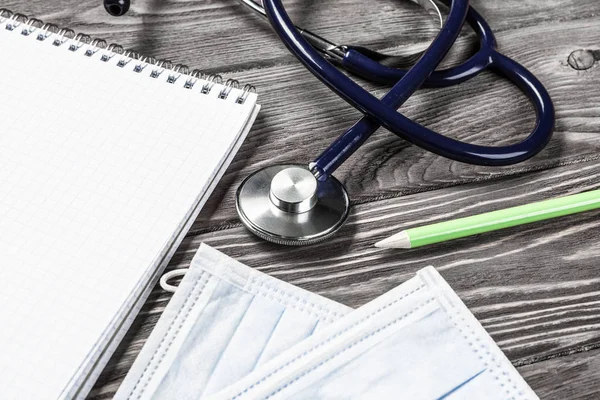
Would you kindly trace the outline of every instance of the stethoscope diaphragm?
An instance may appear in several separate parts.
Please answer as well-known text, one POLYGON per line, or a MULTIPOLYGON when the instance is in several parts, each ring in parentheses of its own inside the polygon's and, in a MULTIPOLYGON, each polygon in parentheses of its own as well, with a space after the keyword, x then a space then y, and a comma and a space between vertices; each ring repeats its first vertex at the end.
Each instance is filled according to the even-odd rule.
POLYGON ((333 177, 319 181, 306 166, 295 164, 280 164, 264 168, 248 176, 237 190, 236 208, 242 222, 251 232, 268 241, 288 245, 306 245, 316 243, 326 239, 335 233, 344 223, 348 215, 350 206, 349 197, 343 184, 333 177))

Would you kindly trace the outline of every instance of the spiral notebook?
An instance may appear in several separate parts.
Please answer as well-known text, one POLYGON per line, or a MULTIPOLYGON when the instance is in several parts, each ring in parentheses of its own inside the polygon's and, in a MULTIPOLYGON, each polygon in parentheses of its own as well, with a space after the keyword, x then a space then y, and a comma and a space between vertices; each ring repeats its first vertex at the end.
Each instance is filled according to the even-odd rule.
POLYGON ((85 397, 194 219, 245 137, 259 110, 254 88, 189 71, 186 67, 137 55, 102 41, 2 10, 0 18, 0 216, 0 348, 0 390, 2 399, 65 399, 85 397))

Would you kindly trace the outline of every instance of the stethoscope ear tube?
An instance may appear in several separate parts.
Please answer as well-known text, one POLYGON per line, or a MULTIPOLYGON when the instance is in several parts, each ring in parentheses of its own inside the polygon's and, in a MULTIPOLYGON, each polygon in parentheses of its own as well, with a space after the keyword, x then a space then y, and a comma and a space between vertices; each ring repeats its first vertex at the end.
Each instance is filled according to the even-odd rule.
POLYGON ((331 177, 325 181, 318 181, 305 165, 281 164, 266 167, 251 174, 240 184, 236 196, 236 209, 243 224, 255 235, 265 240, 279 244, 290 245, 307 245, 317 243, 327 239, 337 232, 345 222, 350 210, 349 196, 343 184, 331 177))

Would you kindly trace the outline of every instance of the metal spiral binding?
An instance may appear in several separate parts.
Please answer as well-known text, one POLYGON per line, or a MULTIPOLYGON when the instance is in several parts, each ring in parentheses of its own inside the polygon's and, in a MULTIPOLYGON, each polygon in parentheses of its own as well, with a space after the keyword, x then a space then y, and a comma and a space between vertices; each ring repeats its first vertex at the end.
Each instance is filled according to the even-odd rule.
POLYGON ((200 94, 209 94, 216 85, 223 86, 217 95, 218 99, 224 100, 229 98, 232 91, 241 92, 235 99, 235 103, 243 104, 251 93, 256 93, 255 86, 247 84, 241 89, 238 81, 234 79, 228 79, 223 85, 223 78, 217 74, 207 74, 195 69, 190 72, 190 68, 182 64, 174 64, 168 60, 161 60, 139 54, 131 50, 125 50, 122 46, 115 44, 108 44, 104 39, 94 38, 82 33, 76 34, 73 30, 66 28, 59 28, 56 24, 46 23, 38 19, 28 17, 22 14, 14 13, 8 9, 0 8, 0 24, 6 21, 5 29, 12 31, 20 31, 23 36, 35 35, 36 40, 43 41, 50 39, 53 46, 60 47, 66 42, 71 41, 67 49, 72 52, 78 52, 81 48, 85 49, 84 56, 91 57, 100 51, 100 61, 108 62, 117 56, 117 67, 124 68, 128 65, 133 65, 133 73, 140 73, 149 70, 149 78, 158 79, 165 74, 165 82, 171 84, 183 82, 182 88, 193 89, 199 81, 205 81, 200 89, 200 94))

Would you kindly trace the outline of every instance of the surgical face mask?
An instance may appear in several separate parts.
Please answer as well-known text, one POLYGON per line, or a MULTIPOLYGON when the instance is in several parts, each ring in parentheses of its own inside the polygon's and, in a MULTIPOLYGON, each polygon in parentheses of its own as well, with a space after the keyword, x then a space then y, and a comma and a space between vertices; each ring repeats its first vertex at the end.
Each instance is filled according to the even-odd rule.
POLYGON ((202 245, 168 305, 120 388, 115 399, 201 399, 232 384, 269 360, 350 312, 350 308, 271 277, 239 263, 206 245, 202 245))
POLYGON ((289 399, 403 398, 418 399, 530 399, 537 398, 478 322, 433 268, 427 268, 399 287, 355 311, 251 269, 204 245, 197 254, 174 296, 117 394, 120 399, 289 399))

